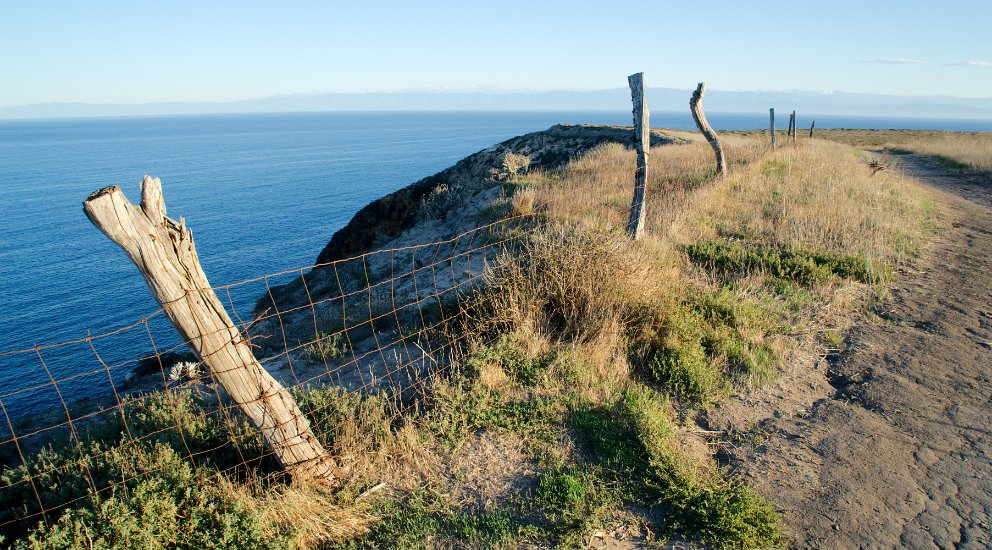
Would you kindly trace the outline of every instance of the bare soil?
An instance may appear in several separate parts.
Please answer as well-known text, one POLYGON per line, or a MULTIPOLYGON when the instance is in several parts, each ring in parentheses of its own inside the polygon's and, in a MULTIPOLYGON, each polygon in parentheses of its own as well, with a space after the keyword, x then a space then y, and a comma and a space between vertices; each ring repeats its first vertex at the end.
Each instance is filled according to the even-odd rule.
POLYGON ((753 403, 752 417, 765 417, 751 423, 742 422, 740 405, 712 412, 708 425, 736 434, 725 458, 758 490, 780 506, 798 548, 989 548, 992 544, 992 198, 992 181, 988 176, 955 172, 934 161, 914 156, 888 157, 894 167, 939 190, 940 210, 949 223, 937 236, 926 258, 902 273, 889 299, 858 318, 848 334, 844 351, 806 363, 817 365, 792 378, 793 400, 783 400, 781 394, 769 415, 767 403, 753 403))

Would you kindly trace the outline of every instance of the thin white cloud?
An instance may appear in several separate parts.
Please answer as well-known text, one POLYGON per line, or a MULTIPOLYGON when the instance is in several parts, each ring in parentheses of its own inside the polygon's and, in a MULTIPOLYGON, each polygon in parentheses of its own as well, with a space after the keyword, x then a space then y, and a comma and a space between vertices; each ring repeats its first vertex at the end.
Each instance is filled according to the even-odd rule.
POLYGON ((923 60, 903 58, 877 58, 879 59, 863 60, 859 63, 878 64, 906 65, 925 64, 928 62, 923 60))
POLYGON ((950 63, 945 66, 956 67, 992 67, 992 61, 985 61, 969 60, 967 61, 963 61, 950 63))

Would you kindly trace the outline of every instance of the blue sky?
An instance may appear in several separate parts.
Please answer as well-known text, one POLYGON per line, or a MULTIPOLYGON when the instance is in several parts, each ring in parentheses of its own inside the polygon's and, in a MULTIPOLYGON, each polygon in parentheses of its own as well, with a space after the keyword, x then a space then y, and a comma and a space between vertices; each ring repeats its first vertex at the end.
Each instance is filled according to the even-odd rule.
POLYGON ((0 106, 61 101, 136 103, 159 101, 222 101, 291 93, 389 91, 417 88, 594 89, 626 87, 626 75, 643 69, 649 86, 688 88, 704 79, 712 90, 829 90, 908 95, 942 94, 972 97, 992 97, 992 1, 950 1, 696 2, 515 1, 459 2, 186 2, 18 1, 0 3, 0 106), (694 34, 705 29, 707 41, 694 34))

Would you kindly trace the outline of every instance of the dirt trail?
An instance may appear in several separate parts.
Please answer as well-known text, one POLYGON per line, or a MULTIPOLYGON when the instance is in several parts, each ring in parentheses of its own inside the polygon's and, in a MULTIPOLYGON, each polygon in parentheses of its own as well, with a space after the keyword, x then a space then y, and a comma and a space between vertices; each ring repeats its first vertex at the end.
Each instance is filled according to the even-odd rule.
POLYGON ((788 527, 801 548, 989 548, 992 544, 992 324, 992 180, 951 174, 928 160, 907 156, 898 159, 896 168, 946 193, 942 208, 953 223, 937 237, 928 259, 911 272, 902 274, 890 300, 857 322, 848 337, 848 349, 819 369, 833 388, 832 393, 799 414, 767 419, 756 429, 762 443, 736 463, 752 485, 782 507, 788 527))

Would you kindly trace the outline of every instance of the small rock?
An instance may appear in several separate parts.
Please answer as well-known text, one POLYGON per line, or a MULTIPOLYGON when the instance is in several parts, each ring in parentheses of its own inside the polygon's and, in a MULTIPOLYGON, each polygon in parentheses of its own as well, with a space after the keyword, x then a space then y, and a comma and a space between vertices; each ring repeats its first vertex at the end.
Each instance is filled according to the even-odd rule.
POLYGON ((979 342, 979 346, 980 345, 988 349, 992 349, 992 342, 979 342))

